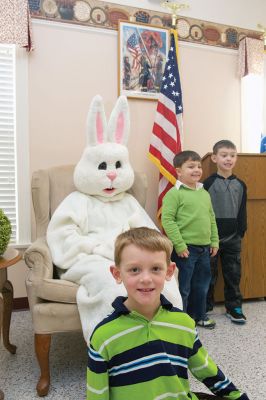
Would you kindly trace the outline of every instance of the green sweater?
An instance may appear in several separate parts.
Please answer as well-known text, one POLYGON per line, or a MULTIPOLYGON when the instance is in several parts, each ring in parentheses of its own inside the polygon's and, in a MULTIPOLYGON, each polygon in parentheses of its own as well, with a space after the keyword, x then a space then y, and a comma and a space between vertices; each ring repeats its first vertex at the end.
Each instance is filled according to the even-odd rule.
POLYGON ((167 192, 163 199, 162 214, 162 225, 166 234, 172 242, 177 253, 183 252, 187 248, 187 244, 202 245, 209 245, 212 247, 219 247, 219 238, 210 196, 208 192, 202 188, 195 190, 181 185, 178 190, 175 186, 167 192))
POLYGON ((197 395, 191 392, 188 377, 188 370, 215 394, 229 400, 248 400, 246 394, 240 392, 216 365, 200 342, 194 322, 188 315, 174 307, 161 295, 161 306, 152 320, 148 320, 143 316, 134 311, 129 311, 124 304, 125 298, 119 297, 113 302, 114 311, 97 326, 91 338, 88 353, 87 386, 87 400, 165 400, 176 399, 181 400, 198 399, 197 395))

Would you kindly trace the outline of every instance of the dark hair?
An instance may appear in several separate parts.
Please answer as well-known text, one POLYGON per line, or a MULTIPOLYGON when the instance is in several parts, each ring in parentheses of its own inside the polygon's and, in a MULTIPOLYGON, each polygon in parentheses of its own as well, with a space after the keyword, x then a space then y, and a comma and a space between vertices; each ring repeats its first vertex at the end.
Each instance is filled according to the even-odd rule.
POLYGON ((213 154, 217 154, 219 150, 219 149, 224 147, 228 149, 231 149, 236 150, 236 147, 234 143, 229 140, 221 140, 214 144, 213 149, 213 154))
POLYGON ((124 248, 129 245, 132 244, 142 249, 148 250, 152 252, 161 251, 165 251, 167 264, 170 264, 171 260, 171 255, 173 248, 171 241, 165 236, 158 231, 147 227, 140 227, 138 228, 133 228, 120 234, 116 239, 115 244, 115 249, 114 260, 117 267, 119 267, 121 262, 121 255, 124 248))
POLYGON ((177 168, 182 166, 185 162, 189 160, 194 161, 201 161, 201 158, 199 154, 193 151, 187 150, 176 154, 173 160, 174 167, 177 168))

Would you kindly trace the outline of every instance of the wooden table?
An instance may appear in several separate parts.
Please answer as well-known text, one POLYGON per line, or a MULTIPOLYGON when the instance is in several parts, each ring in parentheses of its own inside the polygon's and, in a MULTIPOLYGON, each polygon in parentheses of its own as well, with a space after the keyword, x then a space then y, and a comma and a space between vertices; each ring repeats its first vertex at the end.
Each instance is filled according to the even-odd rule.
MULTIPOLYGON (((7 278, 7 268, 17 263, 22 258, 18 250, 8 247, 6 251, 0 258, 0 293, 2 294, 3 300, 0 296, 0 340, 1 338, 1 330, 2 332, 3 342, 4 346, 10 353, 15 354, 16 352, 16 346, 11 344, 9 340, 9 336, 11 316, 13 303, 13 287, 11 282, 7 278)), ((0 400, 4 399, 4 394, 0 389, 0 400)))

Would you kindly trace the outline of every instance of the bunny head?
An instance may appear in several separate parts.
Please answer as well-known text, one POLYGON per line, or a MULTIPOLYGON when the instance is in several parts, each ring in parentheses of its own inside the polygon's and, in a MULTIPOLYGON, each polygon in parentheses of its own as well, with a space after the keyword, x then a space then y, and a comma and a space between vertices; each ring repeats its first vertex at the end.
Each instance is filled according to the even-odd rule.
POLYGON ((109 119, 109 123, 107 125, 102 98, 96 95, 92 101, 88 114, 87 121, 87 145, 80 160, 76 166, 74 173, 74 183, 78 191, 90 195, 101 196, 108 200, 109 198, 114 200, 116 195, 127 191, 132 185, 134 181, 134 173, 129 161, 128 151, 126 146, 129 134, 129 112, 127 100, 124 96, 119 97, 109 119))

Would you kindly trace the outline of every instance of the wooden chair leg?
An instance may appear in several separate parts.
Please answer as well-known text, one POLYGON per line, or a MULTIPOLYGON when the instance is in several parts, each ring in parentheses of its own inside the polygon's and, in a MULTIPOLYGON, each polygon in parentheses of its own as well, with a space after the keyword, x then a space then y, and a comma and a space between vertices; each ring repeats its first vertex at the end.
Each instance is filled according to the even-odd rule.
POLYGON ((36 388, 39 396, 46 396, 49 390, 50 382, 49 358, 49 354, 51 342, 51 334, 35 334, 35 349, 36 355, 39 363, 41 374, 36 388))
POLYGON ((2 288, 3 304, 3 316, 2 329, 3 343, 5 347, 10 353, 15 354, 16 352, 16 346, 11 344, 9 340, 10 324, 11 320, 11 316, 13 305, 13 287, 10 281, 7 280, 4 285, 3 290, 2 288))

